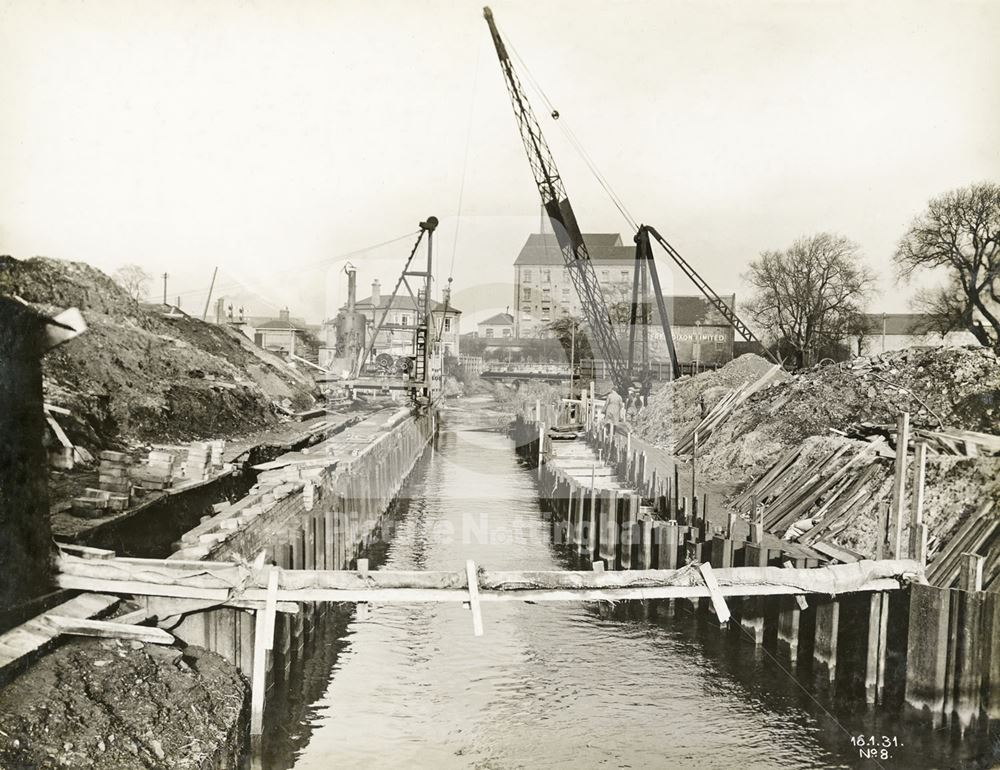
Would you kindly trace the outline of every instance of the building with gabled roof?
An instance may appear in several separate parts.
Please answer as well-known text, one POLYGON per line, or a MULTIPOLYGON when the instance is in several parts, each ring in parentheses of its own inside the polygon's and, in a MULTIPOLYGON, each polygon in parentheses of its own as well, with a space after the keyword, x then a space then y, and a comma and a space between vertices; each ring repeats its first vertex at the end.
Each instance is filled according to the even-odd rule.
MULTIPOLYGON (((575 286, 566 269, 562 253, 555 235, 547 233, 534 233, 529 235, 514 261, 515 289, 514 336, 522 338, 535 337, 546 334, 549 323, 563 317, 585 318, 575 286)), ((671 327, 678 359, 682 363, 721 364, 733 358, 734 329, 706 298, 698 295, 664 295, 664 305, 671 327)), ((584 233, 583 237, 605 300, 610 309, 616 307, 626 315, 631 302, 635 261, 635 245, 625 244, 618 233, 584 233)), ((655 360, 669 360, 655 299, 651 298, 652 308, 649 333, 651 357, 655 360)), ((735 294, 721 298, 729 306, 735 309, 735 294)), ((624 350, 628 343, 627 333, 620 340, 624 350)))
MULTIPOLYGON (((408 291, 401 290, 394 299, 389 295, 382 295, 379 279, 375 279, 372 284, 372 295, 356 301, 355 309, 366 317, 369 329, 374 330, 388 308, 384 325, 373 345, 373 353, 388 352, 398 355, 408 355, 412 350, 413 331, 409 328, 416 326, 420 313, 420 308, 408 291)), ((439 343, 444 353, 456 356, 460 354, 460 323, 462 311, 451 305, 431 299, 430 304, 432 317, 437 334, 434 342, 436 347, 439 343)))
POLYGON ((494 315, 477 324, 477 333, 480 338, 498 339, 507 338, 514 338, 515 323, 513 315, 507 312, 502 312, 494 315))

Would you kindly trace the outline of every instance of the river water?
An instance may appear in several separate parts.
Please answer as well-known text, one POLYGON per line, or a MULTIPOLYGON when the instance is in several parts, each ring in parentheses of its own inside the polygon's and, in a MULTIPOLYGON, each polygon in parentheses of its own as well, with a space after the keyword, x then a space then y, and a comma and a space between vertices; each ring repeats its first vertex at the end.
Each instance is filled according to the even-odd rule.
MULTIPOLYGON (((471 613, 457 603, 378 606, 361 619, 346 611, 332 612, 304 670, 284 694, 279 717, 270 719, 265 769, 325 770, 329 768, 700 768, 953 767, 960 761, 941 741, 854 708, 838 708, 834 717, 770 656, 679 611, 674 618, 649 619, 602 611, 593 604, 484 603, 485 636, 473 637, 471 613), (891 735, 904 744, 889 761, 861 761, 850 734, 891 735)), ((490 429, 497 424, 487 401, 467 401, 445 414, 436 448, 419 461, 396 506, 392 536, 373 558, 385 569, 464 569, 467 558, 491 569, 557 569, 570 567, 566 556, 552 545, 532 472, 518 463, 508 438, 490 429)))

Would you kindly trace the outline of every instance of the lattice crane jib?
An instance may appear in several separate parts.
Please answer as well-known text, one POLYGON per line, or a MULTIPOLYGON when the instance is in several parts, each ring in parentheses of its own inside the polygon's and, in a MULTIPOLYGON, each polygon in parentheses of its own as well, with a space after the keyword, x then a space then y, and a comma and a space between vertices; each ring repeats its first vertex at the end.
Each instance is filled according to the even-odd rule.
POLYGON ((554 160, 518 78, 490 10, 487 6, 483 11, 495 46, 521 137, 544 208, 553 225, 565 265, 579 297, 593 339, 608 365, 615 388, 624 394, 631 384, 619 341, 592 262, 554 160))

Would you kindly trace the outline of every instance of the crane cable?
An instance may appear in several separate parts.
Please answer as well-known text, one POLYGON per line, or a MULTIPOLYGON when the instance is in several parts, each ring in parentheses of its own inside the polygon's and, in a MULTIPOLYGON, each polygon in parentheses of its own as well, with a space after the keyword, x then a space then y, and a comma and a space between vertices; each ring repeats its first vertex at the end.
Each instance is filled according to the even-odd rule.
MULTIPOLYGON (((400 241, 412 238, 416 234, 415 230, 400 236, 355 250, 292 266, 299 272, 320 268, 331 262, 363 254, 400 241)), ((257 291, 253 289, 248 289, 245 281, 236 278, 223 283, 217 283, 215 288, 220 291, 233 288, 237 288, 250 291, 257 291)), ((206 293, 206 289, 194 289, 177 293, 175 296, 184 297, 206 293)), ((263 276, 272 276, 287 272, 289 266, 282 266, 280 270, 261 274, 263 276)), ((267 302, 267 297, 261 297, 267 302)), ((275 304, 275 308, 281 305, 275 304)))
POLYGON ((571 145, 581 157, 599 184, 604 190, 613 204, 617 208, 632 230, 638 231, 638 225, 619 196, 615 192, 611 185, 570 127, 560 118, 560 114, 546 94, 516 49, 505 34, 501 33, 507 46, 513 54, 526 78, 545 104, 555 122, 559 123, 561 129, 571 145))

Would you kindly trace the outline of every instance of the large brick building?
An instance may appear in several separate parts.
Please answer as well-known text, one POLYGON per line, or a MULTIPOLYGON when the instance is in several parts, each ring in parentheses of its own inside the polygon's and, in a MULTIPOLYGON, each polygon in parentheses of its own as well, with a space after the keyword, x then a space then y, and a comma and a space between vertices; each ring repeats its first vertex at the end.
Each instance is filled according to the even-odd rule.
MULTIPOLYGON (((555 234, 530 234, 515 261, 515 335, 524 339, 544 335, 548 324, 563 316, 584 317, 577 292, 567 270, 555 234)), ((679 361, 683 363, 699 362, 703 364, 725 363, 733 357, 734 330, 704 297, 663 295, 679 361)), ((583 235, 606 302, 609 306, 620 305, 619 310, 627 308, 631 300, 635 259, 635 244, 624 244, 619 234, 601 233, 583 235)), ((669 360, 655 305, 650 334, 651 357, 655 360, 669 360)), ((735 307, 735 294, 721 297, 730 308, 735 307)), ((627 331, 620 337, 623 347, 627 345, 627 331)))

